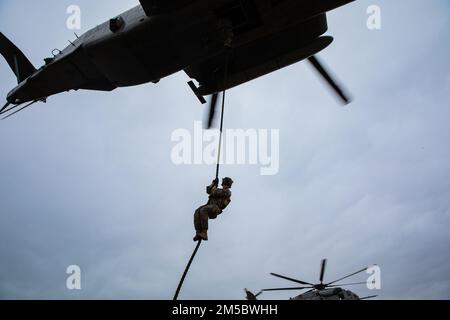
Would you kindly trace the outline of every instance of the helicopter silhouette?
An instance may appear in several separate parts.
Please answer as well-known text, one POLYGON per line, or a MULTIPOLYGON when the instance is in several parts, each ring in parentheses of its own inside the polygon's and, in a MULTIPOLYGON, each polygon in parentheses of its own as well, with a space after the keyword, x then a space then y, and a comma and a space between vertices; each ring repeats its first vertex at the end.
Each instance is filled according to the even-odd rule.
POLYGON ((377 295, 368 296, 364 297, 360 297, 355 293, 349 290, 344 289, 343 287, 347 286, 367 284, 367 282, 358 282, 354 283, 338 284, 338 282, 364 272, 370 268, 368 267, 364 268, 339 279, 330 282, 324 283, 324 279, 327 262, 327 259, 323 259, 321 263, 320 275, 318 284, 315 284, 288 277, 275 273, 271 273, 271 275, 282 279, 297 283, 303 285, 300 287, 276 288, 263 289, 256 294, 255 294, 247 289, 245 289, 247 300, 254 301, 264 292, 277 291, 295 291, 309 289, 308 291, 292 298, 289 300, 365 300, 377 297, 377 295))
POLYGON ((316 55, 331 45, 334 39, 326 34, 328 30, 327 14, 342 6, 350 4, 355 0, 308 0, 304 1, 290 0, 140 0, 138 5, 112 18, 70 41, 66 48, 53 50, 52 57, 45 58, 43 67, 36 68, 21 50, 0 31, 0 52, 17 78, 17 85, 7 94, 5 106, 0 106, 0 114, 7 118, 39 102, 46 102, 48 98, 67 91, 79 90, 111 91, 121 87, 127 87, 150 83, 155 83, 182 70, 192 79, 188 84, 200 101, 205 104, 205 96, 212 96, 209 108, 207 128, 212 128, 219 93, 266 75, 306 59, 344 105, 350 103, 351 98, 322 63, 316 55))

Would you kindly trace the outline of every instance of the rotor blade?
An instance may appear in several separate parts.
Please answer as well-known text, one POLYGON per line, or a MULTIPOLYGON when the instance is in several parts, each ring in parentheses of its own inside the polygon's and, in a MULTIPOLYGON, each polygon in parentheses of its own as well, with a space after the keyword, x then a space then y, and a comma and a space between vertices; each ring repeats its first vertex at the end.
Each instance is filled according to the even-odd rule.
POLYGON ((327 286, 331 285, 335 283, 348 278, 365 271, 369 268, 367 267, 351 274, 334 281, 327 284, 327 286))
POLYGON ((9 102, 8 101, 5 105, 5 107, 4 105, 0 111, 1 114, 11 103, 9 102))
POLYGON ((4 120, 10 117, 27 108, 31 106, 35 103, 39 101, 33 101, 16 111, 1 119, 2 120, 4 120))
POLYGON ((262 289, 263 292, 274 291, 288 291, 297 290, 310 289, 313 287, 308 286, 306 287, 299 287, 283 288, 278 288, 266 289, 262 289))
POLYGON ((356 283, 340 284, 332 285, 328 286, 327 284, 327 287, 340 287, 347 286, 358 285, 367 284, 367 282, 358 282, 356 283))
POLYGON ((23 105, 23 103, 22 103, 15 105, 11 106, 5 110, 1 112, 0 111, 0 115, 2 115, 7 113, 14 109, 15 109, 23 105))
POLYGON ((375 298, 379 296, 377 295, 371 295, 373 296, 369 296, 360 298, 360 300, 365 300, 375 298))
POLYGON ((263 292, 264 291, 262 291, 258 292, 255 296, 256 297, 260 296, 263 292))
POLYGON ((330 73, 326 70, 319 60, 314 56, 309 57, 308 59, 313 66, 317 71, 331 87, 340 98, 345 106, 350 103, 351 99, 338 84, 332 77, 330 73))
POLYGON ((213 125, 213 123, 216 111, 218 99, 218 93, 216 93, 212 95, 209 108, 208 119, 206 129, 211 129, 211 128, 213 125))
POLYGON ((279 274, 271 273, 271 275, 277 277, 290 281, 305 285, 308 285, 313 286, 315 285, 307 282, 306 282, 291 278, 280 275, 279 274))
POLYGON ((327 263, 327 259, 323 259, 321 264, 320 279, 320 283, 323 283, 324 276, 327 263))

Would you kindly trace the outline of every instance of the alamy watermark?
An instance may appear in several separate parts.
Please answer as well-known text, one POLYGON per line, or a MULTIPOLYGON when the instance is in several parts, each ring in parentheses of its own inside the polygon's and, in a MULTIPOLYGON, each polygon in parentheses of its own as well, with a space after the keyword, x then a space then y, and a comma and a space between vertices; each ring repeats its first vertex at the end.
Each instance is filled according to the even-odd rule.
POLYGON ((382 26, 381 9, 381 7, 377 5, 370 5, 367 9, 367 13, 369 16, 367 20, 367 28, 370 30, 381 30, 382 26))
MULTIPOLYGON (((220 163, 228 165, 260 165, 260 175, 266 176, 278 174, 280 166, 280 133, 278 129, 226 129, 223 135, 220 163)), ((172 149, 171 156, 172 162, 176 165, 213 165, 217 163, 218 157, 220 132, 218 129, 214 130, 203 130, 202 122, 196 121, 194 124, 193 131, 186 129, 178 129, 173 132, 171 136, 171 141, 176 143, 172 149)))
POLYGON ((66 288, 69 290, 81 290, 81 268, 77 265, 72 265, 68 267, 67 268, 65 273, 69 275, 66 280, 66 288))
POLYGON ((71 5, 67 7, 66 12, 69 16, 66 21, 66 25, 67 29, 72 30, 80 30, 81 28, 81 8, 77 5, 71 5))
POLYGON ((369 267, 366 271, 366 273, 370 275, 368 279, 366 284, 368 289, 371 290, 381 290, 381 269, 378 265, 374 265, 369 267))

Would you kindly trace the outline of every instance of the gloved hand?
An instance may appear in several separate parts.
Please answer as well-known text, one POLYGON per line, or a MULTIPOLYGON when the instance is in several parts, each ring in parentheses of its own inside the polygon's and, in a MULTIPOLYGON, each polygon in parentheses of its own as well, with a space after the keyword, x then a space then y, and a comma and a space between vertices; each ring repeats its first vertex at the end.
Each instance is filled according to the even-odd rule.
POLYGON ((216 186, 220 185, 219 184, 219 179, 217 178, 214 180, 213 180, 212 184, 216 186))

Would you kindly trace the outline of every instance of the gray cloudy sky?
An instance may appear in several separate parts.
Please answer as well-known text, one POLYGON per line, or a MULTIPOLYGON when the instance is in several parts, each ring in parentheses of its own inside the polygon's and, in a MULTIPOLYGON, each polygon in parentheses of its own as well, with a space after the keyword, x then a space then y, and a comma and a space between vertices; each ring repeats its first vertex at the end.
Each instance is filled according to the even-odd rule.
MULTIPOLYGON (((326 280, 331 280, 374 263, 380 264, 382 272, 382 291, 375 293, 386 299, 448 299, 450 294, 450 146, 449 108, 450 94, 449 55, 450 6, 447 0, 422 1, 418 0, 376 1, 361 0, 329 15, 329 33, 336 41, 320 55, 354 95, 356 101, 348 108, 339 107, 306 63, 300 63, 230 91, 226 122, 228 128, 280 129, 280 173, 275 176, 260 176, 258 166, 223 166, 223 174, 234 177, 233 200, 225 215, 211 224, 210 241, 202 246, 180 297, 184 299, 242 299, 244 286, 253 289, 291 284, 268 276, 271 271, 310 281, 317 281, 320 259, 329 258, 326 280), (371 31, 366 28, 366 8, 374 2, 382 8, 382 31, 371 31)), ((175 166, 171 161, 171 133, 178 128, 192 129, 194 121, 202 119, 203 110, 186 84, 187 75, 179 73, 158 83, 117 90, 112 93, 80 92, 59 95, 0 124, 0 298, 43 298, 170 299, 193 248, 192 213, 207 200, 203 190, 215 174, 212 166, 175 166), (65 288, 66 269, 71 263, 82 267, 82 291, 71 292, 65 288)), ((76 2, 82 8, 82 32, 135 5, 139 1, 55 1, 0 0, 0 30, 13 40, 37 66, 55 48, 63 48, 74 34, 65 27, 67 6, 76 2)), ((15 78, 5 61, 0 61, 0 90, 3 97, 15 85, 15 78)), ((284 299, 296 293, 265 294, 263 298, 284 299)), ((359 295, 374 294, 364 288, 354 288, 359 295)), ((365 280, 364 273, 353 280, 365 280)))

